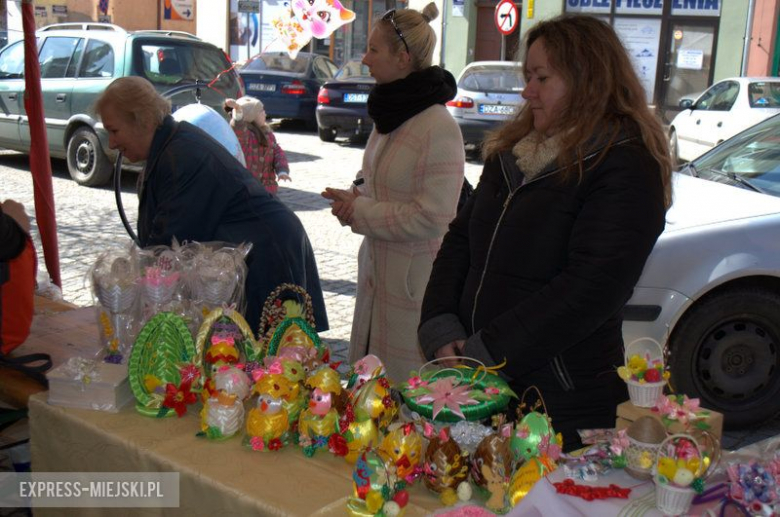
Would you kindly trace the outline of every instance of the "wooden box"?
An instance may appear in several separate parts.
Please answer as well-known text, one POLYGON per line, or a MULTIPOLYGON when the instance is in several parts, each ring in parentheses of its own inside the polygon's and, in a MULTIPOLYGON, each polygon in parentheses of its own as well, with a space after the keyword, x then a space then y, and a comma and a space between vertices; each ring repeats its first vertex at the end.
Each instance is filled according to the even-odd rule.
POLYGON ((74 357, 47 373, 49 383, 48 402, 53 405, 114 412, 118 412, 133 396, 128 379, 127 365, 110 364, 97 360, 74 357))
MULTIPOLYGON (((649 408, 643 408, 634 406, 629 400, 617 406, 617 412, 616 429, 618 430, 629 427, 634 421, 643 416, 650 416, 656 419, 663 424, 662 418, 659 413, 653 411, 649 408)), ((702 411, 709 413, 705 421, 710 426, 707 430, 715 435, 718 439, 722 439, 723 421, 723 414, 716 411, 702 408, 702 411)), ((668 432, 673 433, 677 433, 684 432, 683 426, 679 422, 675 422, 668 428, 668 432)))

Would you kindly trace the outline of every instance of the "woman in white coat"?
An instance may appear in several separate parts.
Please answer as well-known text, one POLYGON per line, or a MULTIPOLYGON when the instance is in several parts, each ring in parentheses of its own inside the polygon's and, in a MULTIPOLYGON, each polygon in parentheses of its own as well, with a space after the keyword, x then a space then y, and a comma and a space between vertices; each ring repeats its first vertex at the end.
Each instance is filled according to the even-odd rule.
POLYGON ((409 9, 388 11, 373 27, 364 60, 377 84, 369 95, 368 110, 375 126, 366 146, 361 170, 352 190, 328 188, 322 195, 331 201, 333 214, 354 232, 366 236, 359 251, 357 298, 350 343, 349 362, 353 362, 369 353, 382 358, 391 379, 401 382, 424 363, 416 335, 423 295, 441 240, 456 212, 456 207, 464 176, 464 149, 460 129, 444 106, 457 92, 456 82, 449 72, 431 64, 436 38, 429 22, 439 16, 436 6, 431 2, 420 12, 409 9))

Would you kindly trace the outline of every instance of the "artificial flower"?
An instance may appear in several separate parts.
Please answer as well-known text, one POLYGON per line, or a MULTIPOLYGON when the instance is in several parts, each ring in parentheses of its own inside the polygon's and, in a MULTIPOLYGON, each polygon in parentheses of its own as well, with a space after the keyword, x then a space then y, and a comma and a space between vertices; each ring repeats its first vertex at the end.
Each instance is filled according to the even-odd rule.
POLYGON ((619 456, 625 453, 629 445, 629 440, 626 433, 627 429, 620 429, 612 439, 609 449, 614 455, 619 456))
POLYGON ((253 450, 257 451, 261 451, 264 450, 265 445, 262 438, 258 436, 253 436, 250 440, 250 444, 253 450))
POLYGON ((471 405, 478 404, 477 400, 471 398, 470 393, 471 389, 469 385, 455 386, 453 377, 444 377, 428 385, 430 392, 417 398, 417 403, 433 403, 432 407, 433 411, 432 416, 434 420, 440 411, 445 407, 458 416, 465 419, 461 409, 461 405, 471 405))
POLYGON ((484 390, 485 393, 489 395, 498 395, 500 394, 500 390, 498 388, 494 387, 486 387, 484 390))
POLYGON ((190 363, 183 366, 180 370, 181 383, 187 383, 192 384, 196 379, 200 377, 200 371, 196 365, 190 363))
POLYGON ((427 382, 422 380, 420 376, 414 376, 409 379, 407 384, 411 389, 415 389, 421 387, 427 386, 428 384, 427 382))
POLYGON ((195 403, 197 399, 196 394, 190 391, 191 385, 185 382, 178 387, 172 383, 168 383, 166 386, 166 395, 162 405, 167 408, 174 409, 179 417, 181 417, 187 412, 187 405, 195 403))
POLYGON ((348 452, 348 448, 346 439, 342 436, 338 434, 333 434, 328 441, 328 450, 332 453, 337 456, 346 456, 348 452))
POLYGON ((275 439, 270 440, 268 444, 268 449, 272 451, 276 451, 281 449, 283 444, 279 438, 273 438, 275 439))

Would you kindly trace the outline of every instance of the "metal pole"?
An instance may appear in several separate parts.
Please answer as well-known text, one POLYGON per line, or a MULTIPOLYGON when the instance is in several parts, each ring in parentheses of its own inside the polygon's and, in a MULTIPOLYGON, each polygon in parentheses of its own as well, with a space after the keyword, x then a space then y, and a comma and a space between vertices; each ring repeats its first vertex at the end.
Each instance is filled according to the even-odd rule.
POLYGON ((439 65, 443 68, 445 68, 445 47, 447 24, 447 18, 448 14, 447 7, 448 3, 452 0, 442 0, 442 14, 441 37, 440 60, 439 65))
POLYGON ((755 0, 750 0, 748 10, 743 49, 741 70, 740 75, 745 77, 747 74, 747 69, 750 46, 752 38, 752 29, 755 7, 755 0))
POLYGON ((506 36, 502 34, 501 37, 501 41, 500 60, 503 60, 502 61, 506 60, 506 36))
POLYGON ((251 21, 250 14, 248 11, 246 14, 246 27, 248 32, 247 33, 247 40, 246 44, 247 54, 246 59, 248 60, 250 57, 250 44, 251 40, 250 25, 251 21))

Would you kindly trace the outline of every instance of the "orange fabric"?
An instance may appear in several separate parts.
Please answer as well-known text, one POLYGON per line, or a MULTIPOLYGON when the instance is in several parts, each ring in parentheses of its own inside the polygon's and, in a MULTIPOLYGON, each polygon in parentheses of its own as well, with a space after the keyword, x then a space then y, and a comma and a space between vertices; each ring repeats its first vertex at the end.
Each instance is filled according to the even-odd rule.
POLYGON ((36 253, 31 240, 28 238, 24 251, 17 257, 9 261, 9 280, 0 287, 0 314, 3 318, 0 322, 0 340, 3 354, 7 353, 23 343, 29 334, 34 310, 34 295, 36 283, 37 260, 36 253))

